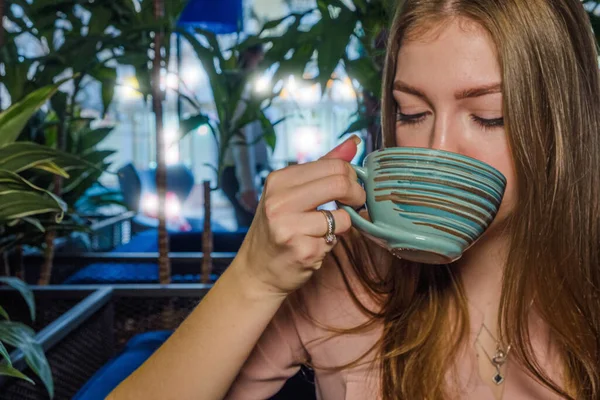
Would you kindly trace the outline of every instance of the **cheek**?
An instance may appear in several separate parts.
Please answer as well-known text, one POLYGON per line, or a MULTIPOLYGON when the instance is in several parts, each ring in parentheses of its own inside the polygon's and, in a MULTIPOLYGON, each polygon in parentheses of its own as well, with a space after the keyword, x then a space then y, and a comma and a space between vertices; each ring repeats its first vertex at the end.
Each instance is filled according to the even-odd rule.
POLYGON ((516 187, 516 177, 514 167, 512 161, 508 156, 507 159, 490 161, 489 164, 493 166, 501 172, 506 177, 507 183, 501 205, 495 219, 492 223, 492 227, 498 225, 506 220, 511 215, 515 208, 517 198, 516 187))

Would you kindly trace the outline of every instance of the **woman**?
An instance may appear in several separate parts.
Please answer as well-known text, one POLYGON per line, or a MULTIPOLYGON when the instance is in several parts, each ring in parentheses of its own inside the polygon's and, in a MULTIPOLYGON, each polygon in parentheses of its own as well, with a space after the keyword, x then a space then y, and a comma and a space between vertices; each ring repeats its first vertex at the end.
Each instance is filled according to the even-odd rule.
POLYGON ((587 16, 579 0, 406 0, 401 4, 391 28, 384 79, 383 124, 385 146, 410 146, 439 148, 475 157, 499 169, 509 181, 499 213, 485 235, 455 263, 444 267, 417 265, 395 259, 351 228, 347 213, 334 211, 338 244, 327 245, 325 219, 314 207, 333 199, 359 207, 365 196, 348 164, 357 147, 349 140, 317 162, 277 171, 270 176, 255 220, 236 260, 169 342, 115 392, 115 398, 152 398, 253 399, 268 398, 305 362, 315 368, 317 394, 321 399, 553 399, 600 399, 600 270, 599 266, 600 214, 600 91, 595 43, 587 16))

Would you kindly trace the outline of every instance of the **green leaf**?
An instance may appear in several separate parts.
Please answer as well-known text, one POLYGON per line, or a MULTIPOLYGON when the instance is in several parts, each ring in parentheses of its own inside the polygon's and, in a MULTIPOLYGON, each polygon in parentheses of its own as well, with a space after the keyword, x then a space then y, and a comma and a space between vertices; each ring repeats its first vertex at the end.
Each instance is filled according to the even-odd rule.
POLYGON ((203 125, 209 123, 210 119, 207 115, 201 113, 189 117, 185 119, 179 121, 179 127, 180 139, 181 139, 194 130, 203 125))
POLYGON ((62 219, 63 214, 67 208, 63 201, 58 201, 57 197, 46 196, 34 193, 22 191, 12 191, 14 192, 2 193, 2 203, 3 207, 0 210, 0 223, 8 221, 16 220, 35 215, 49 213, 56 213, 58 220, 62 219))
POLYGON ((50 174, 61 176, 65 178, 69 178, 69 174, 64 170, 58 166, 53 162, 44 162, 37 164, 32 168, 52 173, 50 174))
POLYGON ((139 86, 139 90, 146 99, 150 96, 152 91, 151 80, 151 74, 147 66, 145 65, 136 68, 136 78, 139 86))
POLYGON ((366 13, 368 9, 367 2, 366 0, 353 0, 355 5, 361 13, 366 13))
POLYGON ((332 74, 342 58, 346 53, 346 49, 349 43, 351 34, 353 32, 357 22, 353 13, 342 13, 338 18, 328 21, 323 24, 323 29, 322 40, 317 48, 318 54, 318 61, 319 75, 318 80, 324 94, 327 81, 331 78, 332 74))
POLYGON ((122 191, 110 191, 112 192, 102 193, 92 195, 80 196, 76 202, 75 207, 79 213, 83 213, 94 210, 100 207, 111 205, 119 205, 126 208, 127 206, 123 200, 122 191))
POLYGON ((107 158, 115 154, 115 150, 93 150, 86 153, 86 161, 92 165, 92 167, 84 168, 79 168, 71 172, 71 176, 69 180, 64 183, 63 191, 62 195, 65 196, 65 194, 77 188, 78 193, 82 194, 90 187, 97 182, 98 178, 105 172, 108 167, 107 158))
POLYGON ((200 34, 206 38, 211 48, 213 54, 222 62, 224 59, 221 51, 220 50, 220 46, 215 33, 199 28, 195 28, 194 30, 196 34, 200 34))
POLYGON ((79 143, 78 150, 79 154, 85 155, 87 153, 111 134, 114 128, 112 127, 102 127, 104 128, 90 129, 85 129, 80 133, 79 138, 79 143))
POLYGON ((67 113, 68 101, 68 97, 67 93, 61 91, 57 91, 54 96, 50 99, 50 101, 52 108, 57 115, 60 120, 64 120, 67 113))
POLYGON ((44 87, 32 92, 20 101, 14 104, 0 114, 0 147, 14 142, 32 115, 50 98, 55 94, 61 83, 44 87))
POLYGON ((30 328, 23 324, 10 321, 0 321, 0 341, 17 348, 23 352, 27 364, 36 375, 38 375, 44 384, 50 396, 53 397, 54 393, 54 386, 50 367, 46 358, 43 350, 39 343, 35 340, 35 332, 30 328))
POLYGON ((27 75, 32 63, 27 60, 23 62, 16 62, 12 63, 8 62, 4 64, 6 72, 2 82, 4 83, 13 103, 22 99, 25 93, 26 85, 28 82, 27 75))
POLYGON ((11 172, 18 173, 31 168, 35 168, 36 166, 53 162, 67 172, 69 168, 78 167, 88 167, 93 166, 85 159, 38 144, 25 142, 16 142, 0 148, 0 168, 11 172))
POLYGON ((298 45, 300 46, 295 49, 291 58, 281 61, 280 65, 273 79, 274 83, 291 75, 301 77, 303 74, 309 61, 310 61, 315 50, 315 42, 309 42, 298 45))
MULTIPOLYGON (((5 361, 6 359, 6 363, 10 366, 12 365, 12 362, 9 354, 6 348, 2 342, 0 340, 0 354, 5 361)), ((5 319, 9 320, 8 316, 5 311, 6 318, 5 316, 5 319)), ((2 363, 0 360, 0 364, 2 363)))
POLYGON ((0 282, 10 286, 14 289, 18 291, 22 296, 26 302, 29 308, 31 319, 33 322, 35 319, 35 304, 34 297, 33 293, 26 283, 17 278, 11 277, 0 277, 0 282))
POLYGON ((3 363, 0 363, 0 375, 8 376, 24 380, 30 383, 31 384, 35 385, 35 382, 25 375, 18 370, 11 366, 3 363))
POLYGON ((96 79, 101 82, 102 88, 103 112, 103 116, 105 116, 110 106, 114 97, 115 86, 117 79, 117 72, 116 68, 108 67, 104 65, 100 65, 91 72, 91 75, 96 79))
POLYGON ((259 120, 261 124, 263 131, 263 136, 266 144, 274 151, 276 144, 276 133, 273 125, 262 111, 259 114, 259 120))
POLYGON ((111 20, 112 14, 109 10, 103 7, 93 7, 93 13, 89 21, 88 26, 89 30, 88 35, 102 34, 110 24, 111 20))
POLYGON ((4 196, 4 195, 22 192, 39 192, 39 194, 44 194, 55 201, 59 205, 64 204, 62 200, 57 197, 52 193, 33 184, 24 178, 17 174, 6 170, 0 170, 0 195, 4 196))
POLYGON ((117 57, 115 59, 119 64, 124 65, 131 65, 135 67, 146 66, 149 60, 148 54, 142 52, 138 53, 131 51, 127 53, 117 57))
MULTIPOLYGON (((6 319, 8 320, 10 319, 8 314, 5 309, 1 306, 0 307, 0 316, 1 316, 6 319)), ((1 342, 0 344, 1 346, 1 342)))
POLYGON ((291 14, 279 19, 266 22, 263 26, 261 30, 261 33, 267 30, 269 30, 273 29, 277 27, 283 22, 288 19, 295 16, 291 14))
POLYGON ((376 98, 380 98, 382 81, 382 75, 370 57, 362 57, 354 60, 346 60, 345 63, 346 71, 350 77, 356 79, 364 89, 372 94, 376 98))
POLYGON ((26 217, 27 218, 22 218, 23 221, 32 225, 36 228, 41 232, 45 232, 45 228, 43 226, 37 219, 26 217))
POLYGON ((191 46, 201 62, 204 69, 208 76, 212 91, 214 101, 217 111, 218 116, 220 121, 225 121, 232 117, 227 115, 226 108, 230 103, 229 98, 228 82, 227 77, 223 74, 218 73, 215 64, 215 59, 219 59, 221 52, 220 48, 215 49, 207 47, 200 42, 196 36, 186 31, 179 31, 182 37, 186 39, 191 46))

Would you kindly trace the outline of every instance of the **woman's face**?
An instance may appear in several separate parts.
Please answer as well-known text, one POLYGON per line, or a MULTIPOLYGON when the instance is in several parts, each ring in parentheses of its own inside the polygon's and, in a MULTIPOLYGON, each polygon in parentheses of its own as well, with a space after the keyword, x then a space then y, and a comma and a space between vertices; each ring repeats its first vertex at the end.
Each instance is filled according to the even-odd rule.
POLYGON ((514 203, 514 167, 503 123, 503 115, 500 67, 496 56, 494 44, 483 29, 475 24, 455 19, 444 28, 429 32, 420 39, 407 41, 401 46, 394 82, 393 96, 397 104, 396 143, 402 147, 421 147, 445 150, 478 159, 494 167, 504 174, 508 182, 501 208, 490 229, 499 225, 509 215, 514 203))

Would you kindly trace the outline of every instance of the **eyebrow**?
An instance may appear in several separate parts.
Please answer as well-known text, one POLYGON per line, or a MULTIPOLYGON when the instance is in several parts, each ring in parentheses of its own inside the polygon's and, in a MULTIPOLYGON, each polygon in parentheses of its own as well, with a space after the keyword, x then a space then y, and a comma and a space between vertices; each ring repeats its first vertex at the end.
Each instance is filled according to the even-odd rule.
MULTIPOLYGON (((469 98, 479 97, 491 94, 500 93, 503 91, 500 83, 495 83, 487 85, 460 90, 455 93, 455 98, 458 100, 469 98)), ((427 101, 427 96, 420 90, 399 80, 396 80, 393 85, 393 89, 396 90, 419 97, 427 101)))

